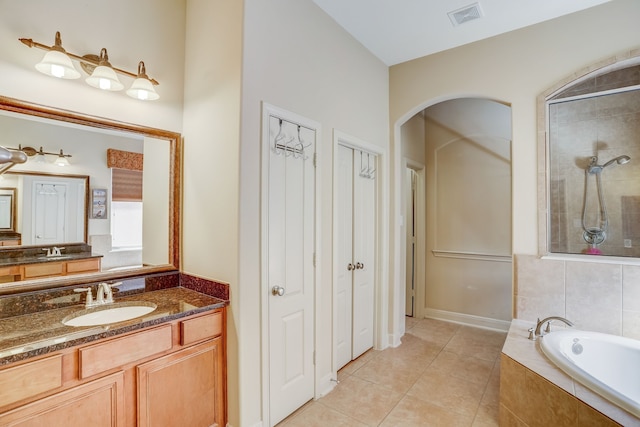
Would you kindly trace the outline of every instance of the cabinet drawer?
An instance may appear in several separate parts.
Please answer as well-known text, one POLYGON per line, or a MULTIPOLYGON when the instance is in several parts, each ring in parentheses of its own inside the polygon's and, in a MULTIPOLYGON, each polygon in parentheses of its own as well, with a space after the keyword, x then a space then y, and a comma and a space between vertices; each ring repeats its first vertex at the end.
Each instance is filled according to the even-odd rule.
POLYGON ((218 312, 187 320, 180 323, 181 336, 180 345, 187 345, 215 337, 222 333, 222 312, 218 312))
POLYGON ((45 276, 56 275, 61 275, 63 272, 63 263, 59 262, 50 262, 46 263, 28 265, 24 266, 24 278, 29 278, 45 276))
POLYGON ((11 275, 18 275, 20 274, 19 269, 17 266, 10 266, 8 267, 4 267, 0 268, 0 276, 11 275))
POLYGON ((80 378, 86 378, 102 372, 122 366, 171 349, 172 345, 172 326, 168 324, 146 331, 140 332, 124 337, 111 340, 106 342, 88 346, 79 349, 79 372, 80 378))
POLYGON ((67 273, 76 273, 92 271, 100 271, 100 259, 96 258, 91 258, 93 259, 88 259, 76 261, 71 261, 67 262, 67 273))
POLYGON ((13 367, 0 371, 0 407, 12 403, 52 390, 62 386, 62 355, 56 355, 47 358, 13 367))

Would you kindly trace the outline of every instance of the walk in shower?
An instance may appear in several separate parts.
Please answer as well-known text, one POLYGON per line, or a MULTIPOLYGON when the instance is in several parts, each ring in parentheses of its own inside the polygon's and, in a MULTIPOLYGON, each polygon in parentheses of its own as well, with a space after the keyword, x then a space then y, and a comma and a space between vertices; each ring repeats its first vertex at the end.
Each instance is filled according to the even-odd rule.
POLYGON ((640 159, 640 65, 635 65, 590 78, 559 92, 547 101, 548 250, 552 253, 560 253, 640 257, 640 164, 632 159, 640 159))

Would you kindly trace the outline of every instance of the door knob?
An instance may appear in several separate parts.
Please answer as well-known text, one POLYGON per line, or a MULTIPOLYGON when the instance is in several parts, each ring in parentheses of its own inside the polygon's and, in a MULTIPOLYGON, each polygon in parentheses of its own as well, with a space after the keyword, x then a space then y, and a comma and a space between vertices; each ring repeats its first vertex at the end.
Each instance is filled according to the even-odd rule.
POLYGON ((358 269, 362 269, 364 268, 364 264, 359 262, 357 264, 356 262, 356 267, 354 268, 358 269))
POLYGON ((348 271, 351 271, 355 269, 357 267, 355 266, 351 263, 349 263, 347 267, 348 271))
POLYGON ((276 285, 277 286, 273 286, 272 291, 272 295, 277 296, 283 296, 285 292, 285 288, 281 287, 276 285))

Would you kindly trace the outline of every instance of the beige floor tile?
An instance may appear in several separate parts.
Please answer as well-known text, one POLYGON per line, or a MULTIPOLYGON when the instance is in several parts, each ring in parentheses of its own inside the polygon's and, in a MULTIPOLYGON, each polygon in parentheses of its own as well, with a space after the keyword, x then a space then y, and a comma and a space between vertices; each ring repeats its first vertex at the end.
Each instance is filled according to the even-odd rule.
POLYGON ((369 361, 376 357, 376 355, 381 352, 374 350, 369 350, 357 358, 357 359, 350 362, 338 371, 338 374, 343 373, 348 375, 352 374, 360 368, 369 361))
POLYGON ((339 383, 333 391, 318 401, 309 403, 281 423, 277 427, 305 427, 326 426, 347 427, 380 426, 493 427, 498 426, 499 412, 500 358, 498 357, 506 337, 505 333, 473 328, 431 319, 407 319, 406 333, 400 346, 379 351, 371 350, 347 365, 338 372, 339 383))
POLYGON ((407 317, 409 316, 405 317, 405 331, 407 331, 414 327, 419 321, 420 320, 414 317, 407 317))
POLYGON ((422 319, 413 326, 407 333, 422 339, 436 344, 445 345, 449 342, 456 333, 460 327, 460 325, 455 324, 432 319, 422 319))
POLYGON ((473 416, 465 415, 453 412, 446 409, 421 400, 411 396, 405 396, 379 426, 384 427, 458 427, 471 426, 473 416))
POLYGON ((485 391, 485 385, 481 385, 448 375, 434 368, 428 368, 407 393, 409 395, 452 411, 473 417, 478 409, 480 402, 485 391))
POLYGON ((495 405, 486 405, 481 403, 476 413, 472 426, 475 427, 499 427, 499 406, 495 405))
POLYGON ((341 413, 346 414, 360 422, 370 425, 377 425, 382 421, 398 402, 402 398, 402 394, 376 384, 363 380, 352 375, 343 381, 330 393, 318 401, 325 406, 341 413))
POLYGON ((463 379, 480 385, 485 386, 489 380, 494 366, 494 362, 485 360, 470 356, 462 355, 445 350, 440 353, 436 359, 432 362, 431 367, 454 377, 463 379))
POLYGON ((329 408, 318 402, 313 402, 302 410, 297 412, 276 426, 279 427, 325 427, 329 426, 336 427, 364 427, 368 426, 346 415, 329 408))
POLYGON ((482 339, 482 337, 475 337, 463 334, 457 334, 445 345, 445 350, 464 355, 473 356, 477 358, 494 362, 498 357, 501 351, 504 342, 504 338, 501 343, 496 339, 482 339))
POLYGON ((426 368, 427 367, 414 358, 383 357, 382 355, 367 363, 353 374, 354 376, 403 394, 407 392, 426 368))
POLYGON ((423 366, 426 368, 435 358, 439 354, 443 347, 440 345, 429 342, 408 334, 403 337, 401 346, 393 348, 388 348, 378 353, 377 358, 398 359, 409 361, 417 366, 423 366))

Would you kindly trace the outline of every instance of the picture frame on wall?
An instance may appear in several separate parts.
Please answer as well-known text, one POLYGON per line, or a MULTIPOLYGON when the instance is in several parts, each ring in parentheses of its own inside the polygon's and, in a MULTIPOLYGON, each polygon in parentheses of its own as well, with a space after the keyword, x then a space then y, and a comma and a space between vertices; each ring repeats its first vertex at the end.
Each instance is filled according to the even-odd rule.
POLYGON ((107 189, 92 189, 91 214, 91 219, 107 219, 107 189))

